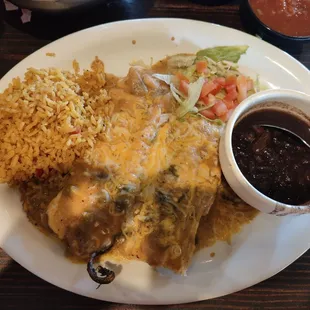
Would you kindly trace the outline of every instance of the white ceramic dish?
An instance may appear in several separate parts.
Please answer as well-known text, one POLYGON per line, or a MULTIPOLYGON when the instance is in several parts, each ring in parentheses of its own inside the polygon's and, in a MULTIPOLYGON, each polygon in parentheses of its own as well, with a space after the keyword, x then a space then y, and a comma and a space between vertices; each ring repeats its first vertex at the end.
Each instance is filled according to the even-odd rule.
POLYGON ((276 215, 303 214, 310 213, 310 206, 292 206, 278 202, 268 197, 261 193, 252 186, 243 175, 238 166, 234 157, 232 147, 232 137, 234 126, 240 117, 247 112, 260 105, 269 101, 275 101, 287 104, 302 111, 306 115, 310 115, 310 96, 303 93, 290 90, 284 90, 269 90, 252 95, 241 103, 235 110, 228 122, 223 136, 221 137, 219 156, 222 170, 228 183, 238 196, 252 206, 263 212, 276 215))
MULTIPOLYGON (((245 227, 242 232, 233 238, 231 245, 219 242, 213 247, 200 252, 194 258, 187 277, 171 276, 161 276, 143 263, 124 264, 122 271, 111 285, 102 286, 96 291, 96 285, 88 276, 85 266, 73 264, 64 257, 62 245, 42 234, 28 222, 22 208, 17 193, 2 184, 0 190, 0 246, 14 259, 30 271, 57 286, 82 295, 103 300, 125 303, 146 304, 167 304, 192 302, 217 297, 243 289, 274 275, 291 263, 309 248, 310 240, 310 216, 290 217, 277 217, 265 214, 259 215, 252 224, 245 227), (215 258, 210 258, 210 252, 216 252, 215 258)), ((260 74, 261 80, 272 88, 289 88, 309 93, 310 73, 304 66, 282 51, 256 38, 241 32, 220 26, 196 21, 177 19, 153 19, 149 20, 135 20, 103 25, 70 35, 43 48, 25 59, 0 80, 0 90, 4 89, 13 77, 22 75, 29 66, 40 67, 55 66, 70 69, 73 58, 77 59, 83 67, 87 67, 96 54, 105 61, 107 71, 117 74, 126 74, 129 62, 135 59, 142 59, 147 62, 152 56, 156 61, 168 54, 183 52, 195 52, 201 48, 220 45, 248 44, 250 48, 240 61, 240 70, 255 77, 256 73, 260 74), (57 57, 46 57, 47 52, 55 52, 57 57), (136 44, 132 45, 132 40, 136 40, 136 44)))

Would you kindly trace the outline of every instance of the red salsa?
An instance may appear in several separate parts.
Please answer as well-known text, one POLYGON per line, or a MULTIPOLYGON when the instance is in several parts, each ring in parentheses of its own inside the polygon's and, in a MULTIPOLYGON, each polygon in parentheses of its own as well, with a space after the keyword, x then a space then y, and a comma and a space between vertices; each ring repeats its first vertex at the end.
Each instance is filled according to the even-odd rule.
POLYGON ((248 0, 256 16, 267 26, 276 31, 289 36, 310 36, 310 0, 248 0))
MULTIPOLYGON (((287 113, 283 113, 278 111, 266 111, 262 110, 251 113, 239 122, 234 129, 232 139, 233 152, 237 163, 241 171, 247 180, 260 192, 273 199, 280 202, 292 205, 299 205, 304 204, 310 201, 310 148, 303 143, 299 138, 285 131, 271 127, 263 126, 261 121, 266 114, 273 115, 273 117, 287 122, 294 121, 292 116, 287 113)), ((309 123, 301 122, 293 122, 292 128, 297 124, 299 130, 299 134, 304 133, 305 141, 310 141, 309 123)))

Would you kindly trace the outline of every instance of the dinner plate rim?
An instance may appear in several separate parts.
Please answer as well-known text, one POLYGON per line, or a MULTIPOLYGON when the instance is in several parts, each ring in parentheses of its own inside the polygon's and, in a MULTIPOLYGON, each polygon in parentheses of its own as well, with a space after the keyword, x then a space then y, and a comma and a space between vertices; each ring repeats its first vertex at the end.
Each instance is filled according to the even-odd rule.
MULTIPOLYGON (((146 18, 144 19, 138 19, 118 21, 99 25, 88 28, 72 33, 53 41, 37 50, 26 57, 7 72, 1 79, 6 79, 12 70, 17 68, 32 56, 45 50, 57 43, 65 41, 70 37, 80 34, 95 31, 95 32, 102 28, 103 29, 111 27, 115 25, 157 21, 170 22, 190 22, 196 24, 205 24, 231 31, 232 30, 240 33, 244 36, 248 36, 257 40, 261 40, 254 36, 237 29, 212 23, 192 19, 176 18, 146 18)), ((16 255, 11 255, 11 250, 3 246, 3 248, 6 252, 9 255, 22 266, 38 277, 58 287, 79 295, 99 300, 113 302, 118 302, 117 299, 102 299, 84 292, 83 290, 68 287, 54 281, 49 280, 47 276, 41 274, 35 270, 34 266, 30 266, 22 261, 19 257, 13 257, 16 255)), ((222 296, 225 296, 238 291, 248 288, 277 274, 295 261, 305 253, 310 247, 310 243, 301 253, 297 255, 295 259, 289 263, 285 263, 277 269, 270 273, 268 277, 263 277, 258 280, 256 279, 248 282, 251 284, 236 286, 229 291, 227 291, 223 294, 219 294, 212 297, 212 299, 222 296)), ((278 48, 267 42, 264 42, 264 44, 284 55, 289 61, 293 62, 308 73, 310 77, 310 72, 308 68, 292 56, 278 48)), ((137 304, 150 305, 170 305, 175 304, 175 302, 169 303, 170 302, 157 303, 145 301, 141 302, 137 302, 137 304)), ((205 298, 198 298, 195 300, 191 299, 183 301, 181 303, 187 303, 205 300, 205 298)), ((128 303, 132 303, 132 301, 128 301, 128 303)))
POLYGON ((310 70, 306 66, 291 55, 288 52, 284 51, 268 42, 261 39, 253 35, 238 29, 214 23, 199 20, 182 18, 167 18, 155 17, 153 18, 141 18, 125 20, 110 22, 103 24, 101 24, 83 29, 66 35, 55 40, 43 46, 37 50, 30 54, 20 61, 9 70, 1 79, 5 79, 8 74, 14 69, 24 62, 28 60, 28 58, 37 53, 53 45, 69 38, 78 34, 82 34, 84 32, 93 31, 97 29, 103 28, 107 28, 114 25, 124 24, 131 23, 148 22, 155 21, 164 21, 171 22, 169 21, 181 22, 183 21, 195 23, 206 24, 228 30, 232 30, 242 34, 256 40, 261 41, 266 45, 273 49, 274 49, 283 54, 298 65, 310 73, 310 70))

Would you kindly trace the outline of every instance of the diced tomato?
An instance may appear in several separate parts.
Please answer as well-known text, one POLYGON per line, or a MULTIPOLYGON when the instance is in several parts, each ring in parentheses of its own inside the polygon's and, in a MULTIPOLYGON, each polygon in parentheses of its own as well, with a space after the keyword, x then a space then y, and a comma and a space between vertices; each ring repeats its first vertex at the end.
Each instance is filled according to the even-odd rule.
POLYGON ((238 105, 239 104, 237 100, 235 100, 233 101, 234 105, 234 107, 235 109, 238 105))
POLYGON ((206 96, 200 99, 205 105, 209 105, 210 103, 209 98, 210 97, 206 96))
POLYGON ((207 105, 215 104, 216 99, 217 100, 214 95, 210 94, 209 95, 204 97, 204 98, 201 99, 204 104, 207 105))
POLYGON ((43 169, 38 168, 37 170, 36 168, 35 174, 37 178, 39 178, 43 175, 44 171, 43 169))
POLYGON ((216 117, 216 115, 209 109, 205 109, 207 110, 200 111, 201 114, 207 118, 210 119, 214 120, 216 117))
POLYGON ((238 96, 238 94, 236 88, 232 90, 227 93, 224 99, 224 100, 231 101, 236 100, 238 96))
POLYGON ((225 88, 228 93, 232 91, 236 90, 236 84, 228 84, 230 85, 226 85, 225 88))
POLYGON ((253 89, 254 87, 254 85, 253 80, 249 79, 247 81, 247 90, 249 91, 253 89))
POLYGON ((215 95, 220 92, 223 87, 219 84, 218 83, 214 83, 216 84, 216 88, 210 92, 211 94, 215 95))
POLYGON ((231 116, 234 110, 235 109, 229 109, 227 113, 221 116, 220 115, 220 119, 224 122, 227 122, 231 116))
POLYGON ((227 117, 227 113, 219 117, 223 122, 227 122, 228 118, 227 117))
POLYGON ((187 83, 191 82, 189 80, 183 73, 179 72, 176 74, 176 76, 179 80, 180 81, 186 81, 187 83))
POLYGON ((215 104, 216 100, 217 100, 215 96, 213 94, 209 94, 208 96, 210 105, 211 103, 215 104))
POLYGON ((226 81, 224 77, 218 77, 214 79, 214 82, 221 85, 221 86, 225 86, 226 85, 226 81))
POLYGON ((223 101, 228 109, 231 109, 235 107, 234 101, 232 100, 228 100, 224 99, 223 101))
POLYGON ((245 76, 240 75, 239 77, 238 75, 237 82, 238 98, 237 98, 239 103, 245 99, 246 99, 247 95, 247 88, 248 90, 247 80, 245 76))
POLYGON ((231 85, 236 85, 237 77, 233 75, 229 76, 226 78, 226 86, 231 85))
POLYGON ((211 108, 214 113, 218 116, 221 116, 227 113, 228 111, 228 109, 224 102, 220 100, 217 100, 217 101, 213 107, 211 108))
POLYGON ((206 81, 203 86, 202 89, 201 93, 200 98, 204 98, 205 97, 214 90, 216 89, 218 84, 213 83, 215 82, 210 82, 206 81))
POLYGON ((205 105, 209 105, 209 100, 208 96, 203 97, 205 98, 200 98, 200 101, 204 103, 205 105))
POLYGON ((207 69, 208 65, 207 61, 200 61, 196 62, 196 71, 199 73, 207 73, 207 69))
POLYGON ((187 81, 183 80, 180 81, 180 85, 179 87, 180 91, 186 95, 188 95, 189 83, 187 81))

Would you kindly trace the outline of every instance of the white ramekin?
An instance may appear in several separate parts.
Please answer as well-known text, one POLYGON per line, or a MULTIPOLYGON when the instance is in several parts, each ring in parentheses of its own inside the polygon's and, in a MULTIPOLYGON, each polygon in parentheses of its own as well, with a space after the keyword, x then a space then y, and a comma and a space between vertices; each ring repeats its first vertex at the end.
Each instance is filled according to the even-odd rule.
POLYGON ((310 213, 310 205, 294 206, 278 202, 268 197, 257 190, 249 183, 240 170, 234 158, 232 147, 232 133, 237 120, 245 113, 261 104, 270 101, 275 101, 284 103, 300 110, 305 114, 310 116, 310 96, 300 92, 289 90, 278 90, 269 90, 257 93, 251 96, 245 100, 237 107, 227 123, 224 133, 221 139, 219 153, 221 168, 226 179, 230 186, 238 196, 250 205, 265 213, 278 215, 297 214, 301 214, 310 213))

